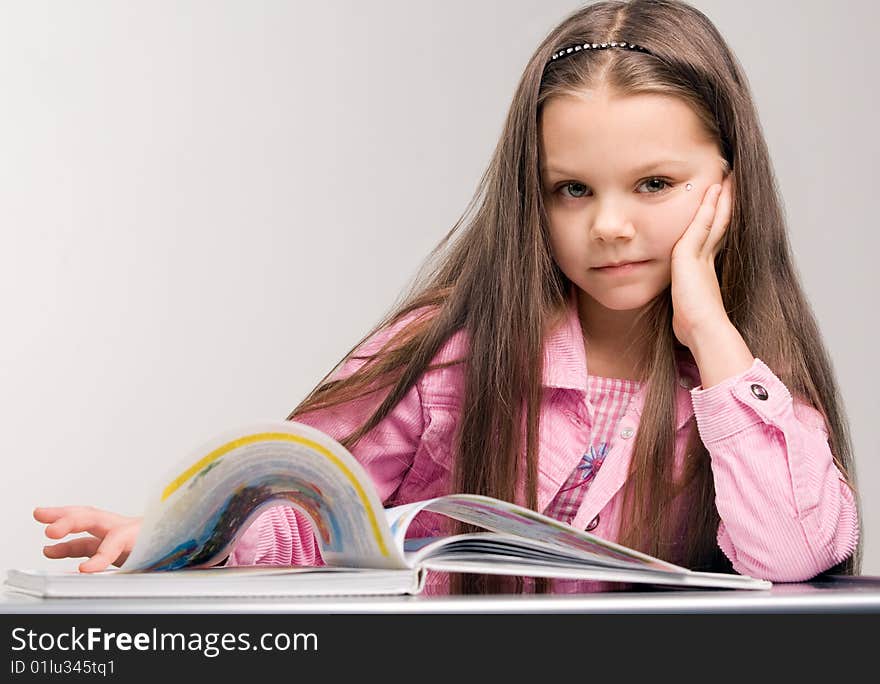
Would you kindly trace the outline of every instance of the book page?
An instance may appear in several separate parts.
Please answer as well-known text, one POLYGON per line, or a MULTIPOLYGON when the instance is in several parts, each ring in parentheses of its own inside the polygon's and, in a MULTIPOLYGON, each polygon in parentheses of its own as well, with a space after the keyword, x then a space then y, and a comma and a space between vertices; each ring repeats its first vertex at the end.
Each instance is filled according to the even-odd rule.
MULTIPOLYGON (((562 548, 557 545, 512 534, 496 532, 475 532, 450 536, 405 540, 404 551, 410 565, 424 565, 428 559, 458 560, 465 557, 471 559, 480 558, 488 565, 516 560, 520 563, 540 565, 598 566, 629 569, 636 568, 642 570, 650 568, 640 561, 625 560, 576 548, 562 548)), ((672 571, 664 567, 661 572, 672 571)))
POLYGON ((269 506, 285 504, 294 506, 310 517, 323 556, 328 565, 381 568, 407 568, 402 552, 396 547, 380 501, 368 474, 343 446, 315 428, 291 421, 269 421, 222 433, 191 452, 164 479, 147 505, 142 528, 132 553, 122 567, 122 571, 150 571, 209 566, 222 559, 258 515, 269 506))
POLYGON ((385 513, 388 524, 393 536, 396 548, 404 549, 405 545, 405 535, 410 524, 417 514, 429 504, 433 500, 425 500, 396 506, 385 509, 385 513))
POLYGON ((690 572, 678 566, 576 529, 559 521, 518 505, 479 495, 454 494, 400 507, 393 515, 401 534, 405 534, 405 529, 419 511, 429 511, 446 515, 452 518, 481 527, 489 531, 509 534, 537 541, 555 548, 561 552, 578 558, 593 557, 651 568, 676 572, 690 572))

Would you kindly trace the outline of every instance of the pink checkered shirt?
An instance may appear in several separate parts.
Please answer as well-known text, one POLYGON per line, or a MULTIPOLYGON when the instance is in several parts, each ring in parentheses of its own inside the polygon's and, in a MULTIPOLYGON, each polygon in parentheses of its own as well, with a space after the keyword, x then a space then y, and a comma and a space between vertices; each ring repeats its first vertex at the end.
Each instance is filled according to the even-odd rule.
MULTIPOLYGON (((588 399, 591 404, 594 423, 591 432, 591 443, 570 475, 546 509, 544 514, 570 524, 574 518, 587 491, 592 483, 598 476, 605 459, 612 455, 614 443, 613 437, 619 421, 625 414, 630 400, 643 384, 638 381, 589 375, 588 380, 588 399)), ((590 522, 586 529, 594 529, 598 524, 598 516, 590 522)))

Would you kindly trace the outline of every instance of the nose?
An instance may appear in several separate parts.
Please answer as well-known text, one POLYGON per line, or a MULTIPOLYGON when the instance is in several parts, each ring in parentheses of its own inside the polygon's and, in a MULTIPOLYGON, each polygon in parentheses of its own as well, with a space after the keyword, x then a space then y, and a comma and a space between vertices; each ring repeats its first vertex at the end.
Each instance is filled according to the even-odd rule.
POLYGON ((597 203, 597 211, 592 220, 590 231, 591 238, 596 240, 613 241, 619 238, 630 238, 634 233, 634 227, 632 222, 621 208, 620 203, 606 201, 601 204, 597 203))

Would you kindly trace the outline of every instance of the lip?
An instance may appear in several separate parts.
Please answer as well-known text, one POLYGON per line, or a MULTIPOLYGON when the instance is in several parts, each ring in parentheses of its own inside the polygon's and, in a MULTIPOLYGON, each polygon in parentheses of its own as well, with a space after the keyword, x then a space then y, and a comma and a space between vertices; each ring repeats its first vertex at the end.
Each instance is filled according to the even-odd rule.
POLYGON ((606 274, 624 274, 635 270, 641 266, 647 264, 651 260, 643 260, 643 261, 623 263, 623 264, 617 266, 595 267, 592 269, 599 273, 606 274))

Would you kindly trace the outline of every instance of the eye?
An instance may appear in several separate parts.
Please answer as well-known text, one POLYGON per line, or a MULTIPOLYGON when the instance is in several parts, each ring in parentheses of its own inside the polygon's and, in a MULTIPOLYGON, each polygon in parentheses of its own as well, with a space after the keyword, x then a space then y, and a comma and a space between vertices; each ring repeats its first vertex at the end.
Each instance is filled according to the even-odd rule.
POLYGON ((658 194, 658 192, 667 189, 673 186, 671 182, 664 178, 657 177, 653 177, 645 180, 640 184, 657 182, 663 185, 663 187, 659 188, 657 192, 650 192, 647 194, 658 194))
MULTIPOLYGON (((586 186, 580 183, 574 182, 567 182, 557 187, 557 192, 562 193, 563 197, 570 198, 572 197, 564 192, 565 189, 570 188, 574 186, 577 187, 586 188, 586 186)), ((582 195, 577 195, 572 199, 578 199, 584 196, 582 195)))
MULTIPOLYGON (((673 186, 672 182, 665 178, 659 177, 651 177, 640 182, 637 187, 647 184, 651 184, 654 189, 642 194, 660 194, 673 186), (661 187, 657 187, 659 183, 661 187)), ((561 193, 564 198, 569 199, 580 199, 586 196, 583 194, 570 194, 563 191, 573 187, 583 188, 582 192, 586 192, 587 186, 581 183, 568 181, 561 184, 557 187, 556 192, 561 193)))

